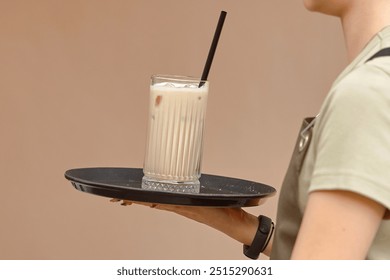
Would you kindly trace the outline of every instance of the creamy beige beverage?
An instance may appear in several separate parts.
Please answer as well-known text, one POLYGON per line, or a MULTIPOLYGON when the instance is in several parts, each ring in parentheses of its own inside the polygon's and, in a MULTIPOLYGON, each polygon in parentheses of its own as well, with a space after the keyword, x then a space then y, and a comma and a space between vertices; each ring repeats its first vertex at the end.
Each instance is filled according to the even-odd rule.
POLYGON ((208 93, 208 82, 206 82, 199 88, 199 79, 184 77, 153 76, 150 88, 150 96, 148 124, 148 137, 145 156, 144 169, 143 188, 158 190, 182 192, 199 192, 199 186, 200 168, 202 156, 202 148, 204 127, 208 93))

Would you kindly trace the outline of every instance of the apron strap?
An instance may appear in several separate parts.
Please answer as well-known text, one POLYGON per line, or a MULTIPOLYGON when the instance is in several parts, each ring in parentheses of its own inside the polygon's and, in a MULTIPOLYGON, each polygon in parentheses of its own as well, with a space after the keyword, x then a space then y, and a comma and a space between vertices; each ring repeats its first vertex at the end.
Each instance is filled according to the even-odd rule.
POLYGON ((378 57, 389 56, 390 56, 390 47, 382 49, 372 56, 367 60, 365 61, 367 62, 374 59, 378 57))

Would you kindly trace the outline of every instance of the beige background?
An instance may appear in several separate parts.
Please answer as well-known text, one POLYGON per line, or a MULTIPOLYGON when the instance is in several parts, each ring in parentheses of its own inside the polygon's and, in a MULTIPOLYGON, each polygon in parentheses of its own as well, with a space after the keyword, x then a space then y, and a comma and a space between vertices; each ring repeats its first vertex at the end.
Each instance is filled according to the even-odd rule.
MULTIPOLYGON (((282 181, 302 118, 316 113, 332 81, 345 65, 342 33, 337 19, 306 12, 300 0, 213 0, 124 0, 104 1, 0 0, 0 259, 244 259, 240 244, 204 226, 175 215, 139 206, 124 207, 110 203, 108 199, 77 192, 62 175, 68 168, 102 166, 142 167, 146 129, 148 86, 150 74, 158 73, 200 76, 220 11, 224 9, 228 14, 219 46, 209 78, 211 83, 205 140, 203 172, 254 180, 279 188, 282 181)), ((277 195, 264 205, 248 209, 257 215, 261 213, 274 217, 277 201, 277 195)))

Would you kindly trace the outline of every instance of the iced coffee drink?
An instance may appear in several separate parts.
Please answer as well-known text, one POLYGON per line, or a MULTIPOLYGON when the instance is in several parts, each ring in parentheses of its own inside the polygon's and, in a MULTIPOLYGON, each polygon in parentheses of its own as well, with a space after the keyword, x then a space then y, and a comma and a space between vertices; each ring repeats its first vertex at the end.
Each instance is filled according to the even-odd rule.
POLYGON ((208 82, 203 82, 198 79, 189 77, 171 76, 157 76, 152 76, 150 91, 149 112, 148 119, 148 134, 144 165, 144 175, 142 185, 143 189, 148 189, 160 191, 166 191, 190 193, 198 193, 200 187, 199 183, 203 138, 208 92, 208 82))

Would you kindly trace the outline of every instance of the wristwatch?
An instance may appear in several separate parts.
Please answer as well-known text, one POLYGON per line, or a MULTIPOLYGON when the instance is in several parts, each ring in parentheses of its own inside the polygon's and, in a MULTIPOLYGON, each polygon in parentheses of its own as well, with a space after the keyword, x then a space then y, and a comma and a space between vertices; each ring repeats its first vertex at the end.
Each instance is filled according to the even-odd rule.
POLYGON ((272 236, 274 229, 274 224, 270 218, 262 215, 261 214, 258 218, 259 222, 258 228, 255 236, 250 246, 244 244, 243 247, 243 252, 245 256, 252 259, 256 259, 259 257, 260 253, 264 251, 268 244, 268 243, 272 236))

